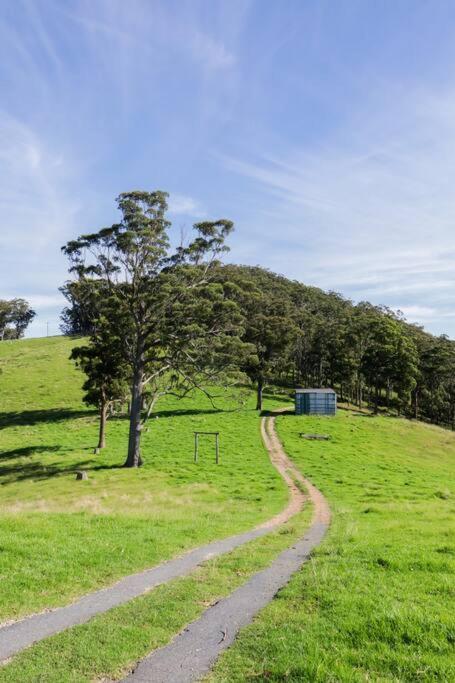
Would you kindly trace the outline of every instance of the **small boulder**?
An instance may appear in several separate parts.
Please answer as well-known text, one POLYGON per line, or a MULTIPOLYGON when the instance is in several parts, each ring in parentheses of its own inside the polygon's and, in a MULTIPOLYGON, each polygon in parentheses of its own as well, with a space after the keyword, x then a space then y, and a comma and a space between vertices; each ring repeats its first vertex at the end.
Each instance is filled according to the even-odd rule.
POLYGON ((88 479, 88 475, 86 471, 85 471, 79 470, 81 471, 76 471, 76 480, 86 480, 88 479))

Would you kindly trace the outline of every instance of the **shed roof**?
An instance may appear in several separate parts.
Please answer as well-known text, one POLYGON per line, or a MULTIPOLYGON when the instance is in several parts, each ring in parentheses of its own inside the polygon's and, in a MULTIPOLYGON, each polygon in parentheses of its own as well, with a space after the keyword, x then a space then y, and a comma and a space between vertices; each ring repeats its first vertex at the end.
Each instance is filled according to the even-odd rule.
POLYGON ((298 393, 327 393, 334 394, 336 393, 333 389, 329 388, 296 388, 295 392, 298 393))

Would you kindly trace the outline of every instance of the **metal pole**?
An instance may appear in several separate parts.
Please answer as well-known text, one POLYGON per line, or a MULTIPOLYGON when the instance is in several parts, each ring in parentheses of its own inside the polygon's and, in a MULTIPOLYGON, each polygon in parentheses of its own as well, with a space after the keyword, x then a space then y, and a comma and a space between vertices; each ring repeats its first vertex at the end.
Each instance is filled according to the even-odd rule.
POLYGON ((216 434, 216 464, 220 463, 219 462, 219 436, 217 432, 216 434))

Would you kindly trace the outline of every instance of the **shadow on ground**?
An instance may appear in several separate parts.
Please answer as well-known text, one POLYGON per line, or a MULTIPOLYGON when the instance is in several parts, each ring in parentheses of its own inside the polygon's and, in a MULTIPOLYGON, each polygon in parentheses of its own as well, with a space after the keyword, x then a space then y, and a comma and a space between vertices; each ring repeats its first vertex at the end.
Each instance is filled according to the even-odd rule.
POLYGON ((292 395, 288 395, 278 394, 268 392, 264 392, 263 394, 263 398, 265 398, 281 403, 288 403, 293 402, 293 397, 292 395))
POLYGON ((92 410, 76 410, 59 408, 54 409, 40 410, 32 410, 17 412, 4 412, 0 413, 0 429, 12 426, 31 426, 42 423, 49 423, 84 417, 88 417, 96 415, 98 411, 92 410))
POLYGON ((230 412, 225 410, 214 408, 209 409, 190 409, 160 410, 155 411, 152 415, 150 419, 153 420, 153 418, 169 418, 183 416, 191 416, 209 414, 217 414, 226 412, 230 412))
POLYGON ((262 410, 259 416, 263 417, 276 416, 277 414, 282 415, 295 415, 295 411, 294 408, 290 408, 282 411, 281 408, 278 414, 276 411, 262 410))
POLYGON ((60 445, 43 445, 39 446, 29 446, 13 449, 6 451, 0 451, 0 460, 5 460, 15 458, 24 457, 28 457, 39 453, 48 452, 55 452, 61 450, 62 446, 60 445))
POLYGON ((83 460, 65 467, 60 464, 53 464, 46 466, 41 463, 31 463, 25 464, 20 467, 15 466, 11 467, 5 466, 0 468, 0 477, 3 477, 2 485, 29 480, 35 480, 35 481, 48 479, 65 475, 72 473, 76 474, 76 471, 80 469, 91 469, 92 460, 83 460))

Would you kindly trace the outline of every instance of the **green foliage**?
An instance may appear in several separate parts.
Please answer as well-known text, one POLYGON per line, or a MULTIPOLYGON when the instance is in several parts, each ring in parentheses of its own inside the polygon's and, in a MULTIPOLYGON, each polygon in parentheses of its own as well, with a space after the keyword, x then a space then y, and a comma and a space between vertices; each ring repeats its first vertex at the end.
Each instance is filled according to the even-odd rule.
POLYGON ((26 329, 36 315, 26 300, 19 298, 15 298, 11 300, 0 300, 0 340, 9 339, 18 339, 22 337, 26 329))
MULTIPOLYGON (((166 218, 167 193, 135 191, 121 194, 117 199, 122 221, 96 233, 83 235, 62 248, 71 261, 71 270, 85 286, 69 286, 70 295, 77 297, 86 290, 86 282, 91 278, 98 293, 93 315, 95 331, 101 323, 108 343, 111 338, 116 347, 113 357, 117 358, 117 346, 130 381, 130 424, 128 453, 125 465, 133 468, 141 464, 140 442, 143 425, 141 417, 146 392, 152 407, 158 398, 170 391, 184 393, 195 387, 202 388, 212 384, 217 374, 229 370, 233 357, 238 355, 242 346, 237 334, 240 329, 241 317, 234 301, 227 299, 227 289, 212 277, 218 268, 217 257, 226 250, 225 241, 233 226, 229 220, 195 223, 196 237, 187 245, 171 251, 168 234, 170 223, 166 218)), ((96 331, 90 341, 93 355, 97 351, 96 331)), ((81 298, 77 303, 83 311, 84 305, 81 298)))
POLYGON ((235 285, 234 299, 239 303, 244 318, 242 339, 248 346, 249 352, 242 368, 252 382, 257 385, 257 409, 262 410, 262 394, 267 383, 276 378, 286 366, 287 351, 299 332, 295 323, 292 303, 277 281, 271 280, 266 272, 258 268, 245 268, 233 266, 227 266, 219 271, 218 277, 224 283, 229 282, 235 285))
POLYGON ((100 416, 100 426, 98 444, 98 448, 104 448, 106 443, 105 433, 108 414, 116 402, 124 403, 128 396, 128 380, 127 367, 124 363, 121 351, 120 340, 112 335, 111 327, 101 317, 97 322, 97 327, 92 333, 89 345, 82 346, 73 348, 70 357, 85 374, 86 379, 83 385, 85 403, 90 406, 94 406, 98 409, 100 416))
POLYGON ((100 315, 100 308, 99 303, 101 299, 106 293, 102 291, 101 282, 92 278, 81 276, 78 280, 68 281, 59 289, 67 300, 68 304, 63 310, 61 316, 61 329, 62 333, 68 336, 88 336, 96 330, 96 322, 100 315))
POLYGON ((327 293, 255 267, 229 265, 223 268, 219 276, 234 283, 232 295, 238 303, 245 318, 243 339, 251 344, 252 352, 244 368, 260 392, 261 385, 267 382, 293 387, 297 386, 336 387, 341 398, 362 407, 367 403, 377 412, 381 407, 455 428, 455 342, 444 337, 437 338, 406 322, 400 314, 364 301, 356 305, 334 292, 327 293))

